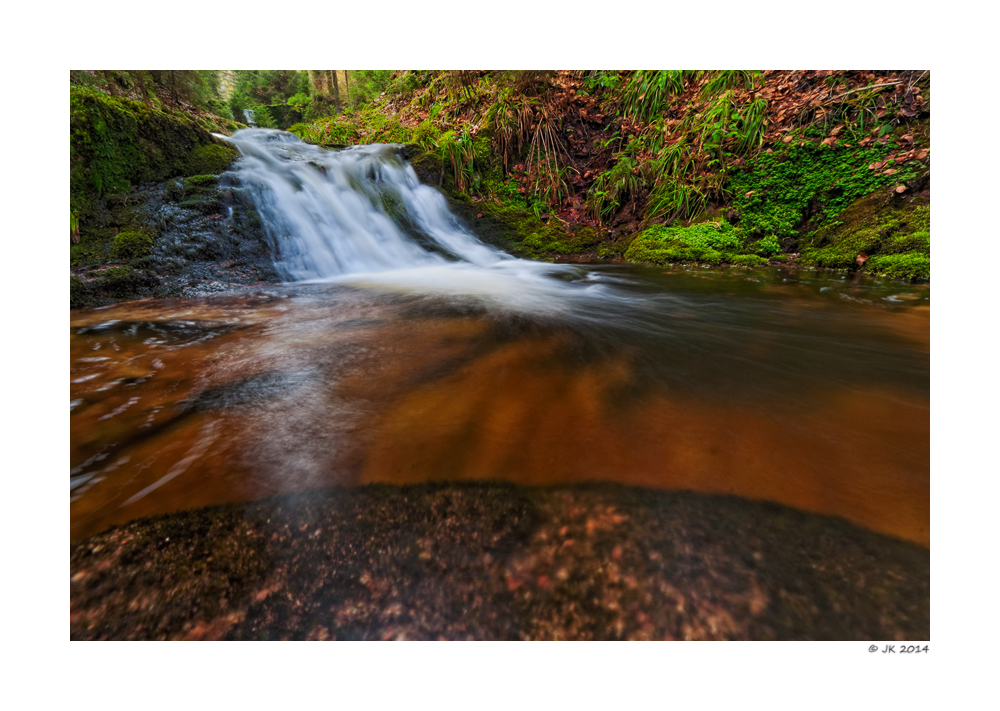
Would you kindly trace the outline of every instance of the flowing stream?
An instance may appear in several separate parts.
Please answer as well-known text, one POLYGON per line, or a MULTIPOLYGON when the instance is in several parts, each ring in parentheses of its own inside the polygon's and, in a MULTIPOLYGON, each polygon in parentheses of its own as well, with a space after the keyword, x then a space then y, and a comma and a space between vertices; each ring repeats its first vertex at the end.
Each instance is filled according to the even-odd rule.
POLYGON ((288 283, 250 292, 203 299, 143 301, 71 312, 71 536, 77 539, 139 516, 333 485, 499 478, 533 486, 594 480, 733 494, 841 516, 868 528, 929 545, 929 287, 789 269, 713 269, 536 263, 512 258, 482 243, 448 211, 443 195, 420 182, 395 147, 375 145, 328 152, 280 131, 247 128, 229 138, 243 154, 234 177, 251 192, 288 283))

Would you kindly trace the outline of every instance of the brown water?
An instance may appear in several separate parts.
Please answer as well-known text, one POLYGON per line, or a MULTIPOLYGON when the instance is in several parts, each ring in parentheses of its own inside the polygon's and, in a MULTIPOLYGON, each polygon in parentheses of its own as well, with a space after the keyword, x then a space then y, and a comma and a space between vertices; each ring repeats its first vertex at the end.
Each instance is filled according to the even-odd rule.
POLYGON ((791 271, 654 269, 608 266, 581 268, 565 280, 601 284, 605 291, 591 298, 524 312, 462 298, 341 286, 276 287, 261 293, 196 300, 147 301, 71 312, 71 535, 76 540, 132 518, 331 485, 500 478, 531 486, 602 479, 651 487, 730 493, 844 517, 868 528, 929 545, 929 287, 791 271))

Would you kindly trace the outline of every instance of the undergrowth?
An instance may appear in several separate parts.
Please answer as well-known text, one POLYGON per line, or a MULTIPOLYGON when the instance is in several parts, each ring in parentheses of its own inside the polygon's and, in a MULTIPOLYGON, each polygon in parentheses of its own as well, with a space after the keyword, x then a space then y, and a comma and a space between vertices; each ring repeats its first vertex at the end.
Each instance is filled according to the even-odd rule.
POLYGON ((761 153, 748 162, 730 181, 728 189, 733 195, 732 206, 741 213, 740 226, 748 235, 784 238, 798 238, 802 233, 831 220, 855 200, 876 190, 914 177, 919 170, 915 164, 904 166, 890 175, 869 169, 870 164, 884 159, 890 150, 887 146, 874 146, 869 148, 820 146, 814 143, 807 143, 773 153, 761 153))

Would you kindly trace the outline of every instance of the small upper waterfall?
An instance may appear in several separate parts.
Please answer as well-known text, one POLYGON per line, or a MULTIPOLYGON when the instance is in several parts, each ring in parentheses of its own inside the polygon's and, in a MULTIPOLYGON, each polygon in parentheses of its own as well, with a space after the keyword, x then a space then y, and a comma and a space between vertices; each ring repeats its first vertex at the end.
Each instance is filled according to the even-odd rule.
POLYGON ((442 265, 457 261, 485 267, 504 261, 518 261, 478 241, 476 237, 464 230, 448 209, 445 197, 433 188, 420 183, 412 167, 398 156, 398 147, 387 145, 357 146, 334 152, 304 142, 288 132, 270 129, 243 129, 228 138, 244 156, 237 169, 241 184, 251 192, 266 229, 278 248, 277 266, 289 280, 319 280, 346 275, 442 265))

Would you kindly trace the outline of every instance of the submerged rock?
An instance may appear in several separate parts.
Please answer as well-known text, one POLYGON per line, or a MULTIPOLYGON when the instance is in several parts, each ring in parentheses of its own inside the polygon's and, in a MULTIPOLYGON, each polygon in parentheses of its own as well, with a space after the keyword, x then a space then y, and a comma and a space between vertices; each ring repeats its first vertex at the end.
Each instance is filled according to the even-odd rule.
POLYGON ((496 482, 333 489, 239 505, 220 506, 136 521, 71 546, 71 639, 100 639, 929 639, 929 550, 873 533, 836 519, 738 498, 601 485, 530 489, 496 482))

